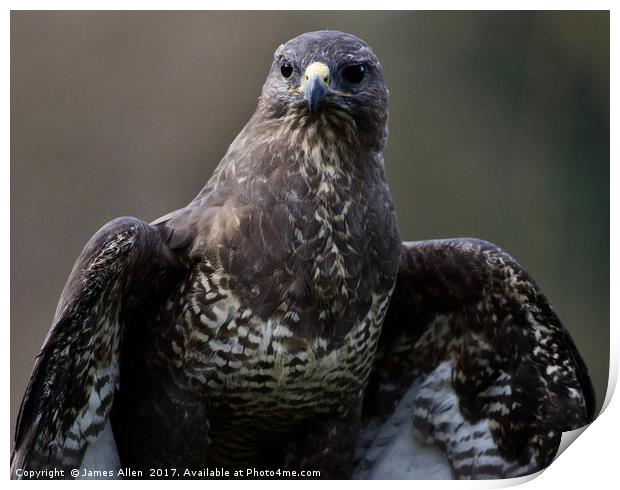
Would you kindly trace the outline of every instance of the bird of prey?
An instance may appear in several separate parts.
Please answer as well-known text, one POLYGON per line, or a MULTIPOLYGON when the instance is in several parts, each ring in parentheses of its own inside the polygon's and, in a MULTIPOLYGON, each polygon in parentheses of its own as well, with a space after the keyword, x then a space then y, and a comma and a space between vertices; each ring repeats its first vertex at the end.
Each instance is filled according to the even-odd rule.
MULTIPOLYGON (((92 237, 77 260, 63 292, 53 323, 37 359, 19 411, 11 462, 13 477, 72 476, 68 470, 105 470, 111 465, 134 472, 114 476, 209 477, 208 468, 222 468, 241 478, 248 467, 276 477, 304 469, 319 471, 322 478, 369 478, 397 434, 436 447, 454 478, 504 478, 533 473, 553 460, 562 432, 588 424, 594 416, 594 394, 587 370, 575 346, 538 286, 513 258, 493 244, 471 238, 402 243, 382 157, 388 134, 388 96, 381 64, 369 46, 353 35, 330 30, 303 34, 277 48, 255 112, 230 147, 204 188, 188 205, 151 223, 124 216, 107 224, 92 237)), ((398 465, 417 464, 415 454, 398 465)))

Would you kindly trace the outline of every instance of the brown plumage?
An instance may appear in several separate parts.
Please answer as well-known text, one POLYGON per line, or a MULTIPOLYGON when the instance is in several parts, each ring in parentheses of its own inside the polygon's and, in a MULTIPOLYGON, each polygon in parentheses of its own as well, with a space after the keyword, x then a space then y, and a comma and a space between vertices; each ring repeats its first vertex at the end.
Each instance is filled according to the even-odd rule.
POLYGON ((164 477, 190 477, 206 467, 319 470, 326 477, 367 476, 376 458, 364 453, 364 447, 381 451, 370 427, 388 419, 395 406, 412 387, 419 386, 419 394, 408 409, 420 436, 433 439, 446 453, 456 477, 500 477, 531 472, 549 463, 561 430, 578 427, 592 419, 591 385, 576 349, 537 287, 515 262, 488 243, 457 241, 401 245, 393 204, 386 181, 382 152, 386 143, 388 95, 379 61, 363 40, 340 32, 324 31, 301 35, 278 48, 255 114, 239 134, 200 194, 189 205, 149 224, 130 217, 111 222, 93 237, 76 263, 62 297, 54 323, 36 364, 19 414, 11 471, 83 468, 111 426, 121 464, 148 474, 148 468, 175 469, 164 477), (448 408, 464 420, 460 427, 441 426, 430 408, 448 392, 457 401, 448 408), (487 432, 471 429, 482 421, 489 424, 487 432), (481 442, 463 449, 464 439, 481 442))

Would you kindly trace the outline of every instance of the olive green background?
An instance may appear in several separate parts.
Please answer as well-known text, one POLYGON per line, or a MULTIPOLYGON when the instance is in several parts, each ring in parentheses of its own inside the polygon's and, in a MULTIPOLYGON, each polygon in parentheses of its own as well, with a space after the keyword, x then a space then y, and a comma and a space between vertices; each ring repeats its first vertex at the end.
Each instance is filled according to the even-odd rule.
POLYGON ((502 245, 534 275, 572 334, 589 367, 601 406, 606 389, 609 360, 609 14, 605 12, 467 12, 297 12, 293 13, 205 12, 12 12, 11 27, 11 427, 36 354, 45 337, 66 278, 83 245, 102 224, 122 214, 150 220, 187 203, 198 192, 241 127, 252 114, 275 47, 302 32, 326 28, 349 31, 368 41, 382 62, 391 96, 390 138, 386 155, 388 174, 405 240, 474 235, 502 245))

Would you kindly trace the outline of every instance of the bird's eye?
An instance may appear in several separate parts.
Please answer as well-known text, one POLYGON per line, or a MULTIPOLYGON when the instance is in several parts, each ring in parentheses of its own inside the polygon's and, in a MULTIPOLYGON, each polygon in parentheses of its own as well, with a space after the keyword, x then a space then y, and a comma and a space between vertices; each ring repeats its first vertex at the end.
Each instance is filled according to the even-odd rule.
POLYGON ((343 76, 345 80, 349 83, 356 84, 361 82, 364 78, 366 71, 365 65, 360 64, 355 65, 351 65, 346 67, 343 71, 343 76))
POLYGON ((284 78, 290 78, 293 72, 293 67, 287 60, 283 60, 281 64, 280 69, 281 73, 284 78))

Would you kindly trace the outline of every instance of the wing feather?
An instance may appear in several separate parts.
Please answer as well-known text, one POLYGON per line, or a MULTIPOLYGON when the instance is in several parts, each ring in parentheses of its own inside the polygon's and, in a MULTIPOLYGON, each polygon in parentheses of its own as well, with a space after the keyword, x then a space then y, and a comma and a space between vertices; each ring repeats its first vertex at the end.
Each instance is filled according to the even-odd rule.
POLYGON ((107 224, 93 236, 76 262, 64 290, 51 328, 36 361, 19 411, 11 460, 11 477, 19 477, 22 470, 64 469, 68 478, 68 469, 79 467, 88 445, 98 439, 105 427, 120 379, 120 352, 126 315, 155 308, 159 296, 166 293, 183 267, 168 247, 161 230, 134 218, 120 218, 107 224))
POLYGON ((531 473, 547 466, 556 454, 562 432, 575 429, 591 422, 594 415, 594 394, 587 370, 569 334, 532 278, 513 258, 491 243, 473 239, 454 239, 403 243, 400 272, 383 328, 377 357, 365 401, 366 421, 387 420, 394 408, 413 387, 415 392, 409 405, 412 427, 418 438, 433 443, 445 452, 456 478, 502 478, 531 473))

